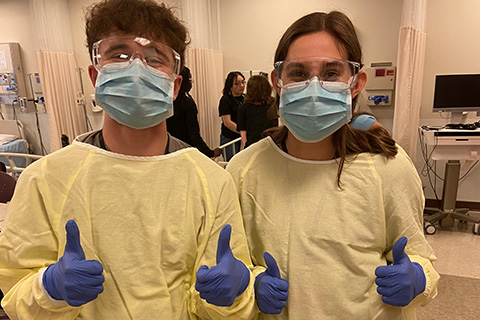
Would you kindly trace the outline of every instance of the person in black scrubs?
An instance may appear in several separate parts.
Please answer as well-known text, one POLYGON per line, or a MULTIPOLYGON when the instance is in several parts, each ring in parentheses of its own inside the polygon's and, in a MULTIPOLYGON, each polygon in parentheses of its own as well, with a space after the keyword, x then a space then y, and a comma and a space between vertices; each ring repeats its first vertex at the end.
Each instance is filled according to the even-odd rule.
MULTIPOLYGON (((237 129, 237 115, 239 106, 244 103, 245 77, 238 71, 231 71, 228 75, 225 81, 224 87, 222 91, 223 95, 220 100, 219 105, 219 115, 222 121, 220 141, 220 145, 223 145, 240 137, 239 131, 237 129)), ((239 141, 229 146, 224 149, 224 157, 227 162, 234 154, 240 151, 241 141, 239 141)))
POLYGON ((198 112, 197 106, 193 98, 189 93, 192 88, 192 76, 189 67, 184 67, 180 74, 182 77, 182 81, 179 93, 174 102, 174 111, 173 116, 167 119, 167 131, 173 136, 187 143, 191 146, 196 148, 201 152, 210 158, 219 156, 221 152, 219 148, 210 149, 203 139, 200 134, 200 130, 197 116, 198 112))
POLYGON ((269 110, 274 100, 272 96, 272 87, 268 81, 268 77, 261 75, 255 75, 248 80, 247 87, 247 91, 244 104, 240 106, 237 118, 237 128, 240 132, 245 148, 258 141, 262 138, 262 134, 265 130, 278 125, 278 119, 274 118, 269 110))

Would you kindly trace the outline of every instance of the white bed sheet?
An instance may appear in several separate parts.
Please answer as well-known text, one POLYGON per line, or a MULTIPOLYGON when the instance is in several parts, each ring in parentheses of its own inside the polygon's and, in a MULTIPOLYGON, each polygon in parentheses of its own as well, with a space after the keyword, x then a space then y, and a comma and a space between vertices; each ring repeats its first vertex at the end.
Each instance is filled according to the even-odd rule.
MULTIPOLYGON (((6 143, 2 145, 0 145, 0 153, 11 153, 26 154, 27 152, 27 143, 25 140, 21 139, 17 139, 6 143)), ((13 157, 13 160, 18 168, 19 167, 25 168, 26 166, 26 159, 22 157, 13 157)), ((0 162, 2 162, 7 166, 9 166, 8 160, 4 157, 0 157, 0 162)))
MULTIPOLYGON (((0 119, 0 152, 9 153, 28 154, 28 143, 25 137, 24 127, 21 121, 17 120, 8 120, 0 119)), ((19 157, 13 159, 17 167, 21 167, 22 168, 26 167, 26 162, 25 158, 19 157)), ((8 160, 4 157, 0 157, 0 162, 2 162, 7 166, 9 166, 8 160)))

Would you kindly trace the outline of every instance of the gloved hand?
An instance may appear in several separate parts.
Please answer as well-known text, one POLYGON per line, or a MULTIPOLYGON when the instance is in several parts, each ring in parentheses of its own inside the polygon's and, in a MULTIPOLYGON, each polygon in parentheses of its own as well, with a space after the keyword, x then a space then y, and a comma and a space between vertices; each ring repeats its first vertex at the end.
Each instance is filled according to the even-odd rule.
POLYGON ((57 300, 65 300, 70 306, 80 306, 95 299, 103 290, 104 275, 102 275, 103 267, 100 262, 93 260, 85 260, 85 255, 80 243, 80 235, 78 227, 74 220, 69 220, 66 224, 66 241, 65 250, 63 255, 58 262, 51 265, 45 271, 42 279, 44 287, 51 297, 57 300))
POLYGON ((202 265, 197 272, 196 290, 200 293, 200 297, 204 299, 209 303, 219 306, 231 306, 237 296, 241 295, 248 286, 250 279, 250 272, 244 263, 234 257, 230 247, 231 225, 225 225, 221 231, 219 237, 216 258, 217 265, 209 269, 206 265, 202 265))
POLYGON ((288 289, 289 285, 287 281, 281 278, 279 269, 275 260, 268 252, 264 252, 264 258, 267 266, 267 270, 256 277, 255 282, 255 294, 259 310, 266 314, 279 314, 286 305, 287 297, 288 299, 288 289))
POLYGON ((426 286, 426 278, 423 269, 419 263, 411 262, 408 255, 403 251, 408 241, 406 237, 402 237, 393 246, 393 265, 377 267, 375 273, 377 278, 374 282, 378 285, 377 292, 383 296, 382 299, 384 303, 394 306, 407 306, 416 296, 424 291, 426 286))

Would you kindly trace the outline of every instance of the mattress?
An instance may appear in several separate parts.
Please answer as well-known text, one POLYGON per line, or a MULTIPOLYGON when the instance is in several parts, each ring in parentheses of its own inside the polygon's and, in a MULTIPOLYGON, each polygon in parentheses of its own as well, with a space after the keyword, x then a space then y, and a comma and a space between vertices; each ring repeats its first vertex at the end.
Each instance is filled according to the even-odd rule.
MULTIPOLYGON (((28 143, 24 140, 19 138, 7 141, 6 143, 4 138, 5 135, 0 134, 0 142, 4 141, 0 146, 0 152, 10 153, 14 153, 27 154, 26 144, 28 143)), ((14 161, 16 166, 24 168, 26 167, 26 159, 22 157, 17 158, 13 157, 13 161, 14 161)), ((8 160, 4 157, 0 157, 0 162, 3 162, 7 166, 9 165, 8 160)))

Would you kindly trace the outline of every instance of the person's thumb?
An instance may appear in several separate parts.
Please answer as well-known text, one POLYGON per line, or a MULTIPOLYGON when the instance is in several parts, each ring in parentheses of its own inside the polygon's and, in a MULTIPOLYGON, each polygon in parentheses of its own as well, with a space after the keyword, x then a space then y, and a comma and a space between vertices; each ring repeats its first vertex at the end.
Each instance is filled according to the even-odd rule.
POLYGON ((210 275, 210 270, 207 265, 202 265, 197 271, 197 282, 205 282, 209 280, 210 280, 209 273, 210 275))
POLYGON ((393 265, 395 265, 403 263, 406 258, 410 263, 410 260, 404 250, 406 245, 408 241, 406 237, 401 237, 401 238, 397 240, 393 247, 392 251, 393 257, 393 265))
POLYGON ((273 257, 272 255, 267 252, 264 252, 264 259, 267 266, 267 268, 266 272, 269 276, 277 278, 280 278, 280 272, 276 261, 273 257))
POLYGON ((80 234, 78 226, 74 220, 69 220, 66 224, 65 228, 66 230, 66 239, 65 252, 79 260, 85 260, 85 255, 80 243, 80 234))
POLYGON ((230 244, 231 230, 231 226, 227 223, 222 229, 219 235, 218 242, 216 258, 217 265, 219 264, 221 259, 226 255, 232 254, 231 251, 230 244))

